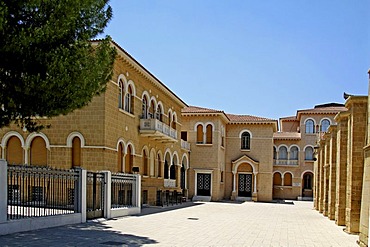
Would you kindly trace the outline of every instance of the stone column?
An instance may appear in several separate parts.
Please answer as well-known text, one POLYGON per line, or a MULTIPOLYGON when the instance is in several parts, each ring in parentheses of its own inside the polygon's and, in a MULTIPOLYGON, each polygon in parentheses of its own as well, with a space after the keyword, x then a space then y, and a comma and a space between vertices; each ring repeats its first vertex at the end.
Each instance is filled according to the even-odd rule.
POLYGON ((359 246, 368 246, 370 242, 369 240, 370 230, 369 224, 370 218, 370 69, 369 72, 369 91, 368 95, 367 116, 367 125, 366 129, 367 133, 366 145, 364 149, 364 169, 363 178, 362 197, 361 208, 359 241, 359 246))
POLYGON ((319 174, 318 187, 319 185, 318 192, 319 199, 318 204, 319 212, 322 213, 323 213, 324 209, 324 154, 323 156, 324 150, 323 152, 324 146, 324 142, 322 141, 320 141, 320 146, 318 158, 318 164, 319 174))
POLYGON ((347 121, 349 114, 348 112, 341 112, 334 118, 337 123, 337 151, 336 156, 337 154, 336 161, 337 165, 336 174, 336 191, 335 212, 335 221, 337 225, 345 225, 345 219, 346 197, 347 171, 347 146, 348 128, 347 121))
POLYGON ((254 184, 253 193, 257 193, 257 172, 255 172, 253 173, 254 177, 254 184))
POLYGON ((329 184, 328 191, 329 189, 328 196, 328 216, 330 220, 334 220, 335 218, 335 212, 336 190, 336 148, 337 142, 336 137, 337 133, 336 132, 337 128, 335 125, 331 125, 329 129, 328 134, 330 135, 329 146, 329 184))
POLYGON ((234 192, 235 194, 236 190, 236 172, 233 171, 233 188, 232 192, 234 192))
POLYGON ((360 211, 361 207, 362 187, 364 167, 364 155, 363 148, 365 145, 366 128, 367 108, 367 97, 361 96, 350 96, 346 102, 346 106, 350 115, 348 119, 348 135, 347 144, 348 150, 347 165, 347 193, 346 216, 346 229, 348 232, 355 233, 359 232, 360 211))
POLYGON ((324 172, 323 179, 323 214, 324 216, 328 216, 328 204, 329 184, 329 143, 330 137, 326 135, 325 136, 325 137, 323 149, 324 162, 323 171, 324 172))

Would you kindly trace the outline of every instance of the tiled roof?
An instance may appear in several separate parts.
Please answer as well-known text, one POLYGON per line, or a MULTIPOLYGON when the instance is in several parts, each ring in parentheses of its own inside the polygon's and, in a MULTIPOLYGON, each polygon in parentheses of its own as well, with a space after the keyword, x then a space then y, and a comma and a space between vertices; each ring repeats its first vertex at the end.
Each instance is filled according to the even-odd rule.
POLYGON ((223 111, 219 110, 212 109, 201 107, 193 106, 189 106, 184 108, 180 111, 183 113, 223 113, 223 111))
POLYGON ((276 132, 273 134, 273 138, 276 139, 285 139, 283 140, 291 139, 289 140, 296 139, 301 139, 301 133, 295 132, 276 132))
POLYGON ((263 118, 265 117, 260 117, 249 115, 240 115, 230 114, 226 114, 232 123, 233 122, 264 122, 277 121, 273 119, 263 118))
POLYGON ((347 111, 347 108, 343 106, 330 106, 326 107, 316 107, 312 109, 308 109, 298 110, 297 113, 311 114, 315 114, 332 113, 336 113, 344 111, 347 111))
POLYGON ((280 118, 280 120, 287 121, 297 121, 297 120, 296 116, 287 116, 289 117, 284 117, 280 118))

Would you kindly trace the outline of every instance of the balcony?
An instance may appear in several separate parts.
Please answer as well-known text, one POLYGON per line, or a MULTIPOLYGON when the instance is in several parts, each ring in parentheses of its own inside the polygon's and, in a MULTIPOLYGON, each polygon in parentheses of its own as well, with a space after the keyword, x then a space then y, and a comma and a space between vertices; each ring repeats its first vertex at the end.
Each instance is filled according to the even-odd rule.
POLYGON ((280 160, 276 159, 276 161, 274 158, 274 165, 279 166, 298 166, 299 163, 298 160, 280 160))
POLYGON ((164 187, 167 188, 176 188, 176 180, 174 179, 164 179, 164 187))
POLYGON ((181 139, 181 148, 187 151, 190 151, 190 143, 189 143, 186 141, 181 139))
POLYGON ((156 119, 140 119, 140 134, 143 136, 147 136, 156 140, 163 142, 171 142, 173 143, 178 141, 177 138, 177 130, 173 129, 164 123, 156 119))

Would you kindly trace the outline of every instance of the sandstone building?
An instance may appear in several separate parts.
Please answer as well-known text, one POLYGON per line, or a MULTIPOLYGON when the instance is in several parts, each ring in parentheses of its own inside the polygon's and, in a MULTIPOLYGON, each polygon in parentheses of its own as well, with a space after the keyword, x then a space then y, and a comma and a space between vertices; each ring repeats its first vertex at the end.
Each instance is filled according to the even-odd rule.
MULTIPOLYGON (((138 173, 142 175, 142 203, 156 205, 164 193, 180 193, 186 198, 200 200, 221 200, 226 199, 241 200, 270 201, 274 199, 296 199, 303 196, 311 196, 310 189, 303 186, 312 182, 311 158, 305 161, 305 152, 312 153, 312 141, 301 135, 299 128, 304 128, 306 116, 318 114, 319 109, 312 112, 298 111, 296 117, 284 118, 280 120, 282 132, 278 132, 278 121, 254 116, 229 114, 222 111, 190 106, 185 103, 152 74, 117 44, 112 42, 118 53, 114 66, 114 75, 103 94, 94 98, 89 105, 70 114, 50 119, 39 118, 39 122, 53 126, 38 133, 30 133, 13 125, 0 130, 0 158, 6 159, 10 164, 48 165, 52 167, 67 168, 82 167, 91 171, 108 170, 115 172, 138 173)), ((314 125, 321 124, 320 119, 314 119, 314 125)))

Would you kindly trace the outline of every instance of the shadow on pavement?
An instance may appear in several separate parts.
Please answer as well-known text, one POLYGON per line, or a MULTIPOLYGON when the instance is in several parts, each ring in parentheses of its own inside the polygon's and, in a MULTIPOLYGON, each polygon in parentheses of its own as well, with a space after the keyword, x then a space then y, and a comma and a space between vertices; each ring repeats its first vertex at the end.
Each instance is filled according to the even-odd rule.
POLYGON ((138 217, 143 216, 153 214, 164 212, 185 208, 202 205, 204 203, 200 202, 186 202, 184 203, 175 205, 163 206, 165 207, 157 206, 146 206, 142 207, 141 212, 140 214, 135 215, 133 215, 138 217))
POLYGON ((280 204, 291 205, 295 205, 294 202, 295 201, 289 200, 274 200, 270 202, 262 202, 264 201, 255 202, 253 203, 257 203, 272 204, 280 204))
POLYGON ((99 222, 90 222, 85 224, 71 225, 26 232, 0 236, 0 246, 132 246, 136 247, 145 245, 146 244, 158 244, 158 241, 145 237, 122 233, 114 230, 106 226, 99 222))

